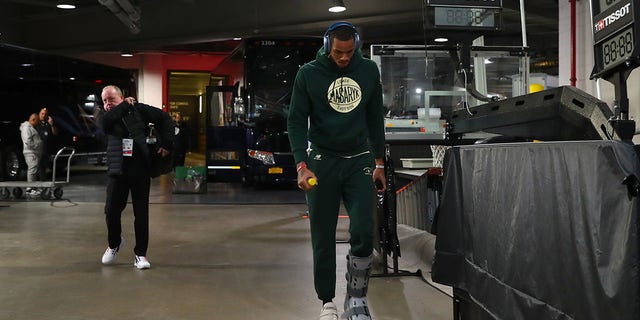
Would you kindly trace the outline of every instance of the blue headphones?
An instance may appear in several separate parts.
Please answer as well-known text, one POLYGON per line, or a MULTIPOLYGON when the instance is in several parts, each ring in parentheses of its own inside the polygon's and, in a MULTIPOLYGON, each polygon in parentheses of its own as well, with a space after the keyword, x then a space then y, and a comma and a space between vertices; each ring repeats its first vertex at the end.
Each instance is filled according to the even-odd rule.
POLYGON ((340 21, 342 22, 337 22, 331 25, 326 31, 324 35, 323 45, 325 54, 329 55, 331 51, 331 44, 330 33, 336 29, 340 27, 348 27, 352 29, 354 33, 355 47, 357 50, 360 45, 360 41, 359 34, 355 26, 351 23, 344 21, 340 21))

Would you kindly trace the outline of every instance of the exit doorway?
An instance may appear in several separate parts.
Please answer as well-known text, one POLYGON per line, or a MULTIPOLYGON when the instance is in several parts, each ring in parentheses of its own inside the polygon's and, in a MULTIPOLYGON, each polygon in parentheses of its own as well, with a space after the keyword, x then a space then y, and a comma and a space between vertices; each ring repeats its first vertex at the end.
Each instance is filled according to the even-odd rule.
POLYGON ((187 125, 189 134, 189 147, 188 149, 191 153, 187 155, 185 165, 204 165, 204 155, 206 152, 205 129, 206 120, 205 117, 205 101, 206 87, 210 85, 214 85, 220 82, 224 78, 217 76, 213 76, 209 71, 168 71, 168 84, 167 88, 168 98, 168 104, 167 109, 172 118, 178 113, 180 114, 183 122, 187 125))

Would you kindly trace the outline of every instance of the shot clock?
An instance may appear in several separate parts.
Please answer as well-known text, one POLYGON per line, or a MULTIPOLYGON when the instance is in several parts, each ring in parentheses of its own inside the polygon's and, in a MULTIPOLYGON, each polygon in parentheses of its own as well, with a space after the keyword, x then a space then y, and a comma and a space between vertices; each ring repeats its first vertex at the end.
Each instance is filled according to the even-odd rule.
POLYGON ((638 65, 638 27, 635 21, 638 16, 638 8, 634 7, 634 0, 592 0, 593 25, 595 66, 592 78, 606 77, 611 74, 616 72, 633 69, 638 65))
POLYGON ((612 38, 608 39, 597 46, 600 56, 602 68, 606 70, 623 62, 632 55, 634 48, 633 28, 628 27, 613 36, 612 38))
POLYGON ((590 79, 601 78, 611 83, 615 86, 614 117, 608 121, 612 130, 606 129, 611 137, 618 137, 624 141, 631 141, 635 133, 635 121, 629 118, 629 104, 627 84, 627 79, 632 70, 639 66, 639 61, 638 38, 639 32, 636 20, 640 12, 636 0, 591 0, 592 18, 592 29, 594 37, 594 55, 595 65, 590 79))
POLYGON ((426 28, 432 30, 443 30, 468 32, 475 31, 495 31, 500 30, 502 23, 501 13, 502 11, 502 0, 428 0, 426 8, 426 28))

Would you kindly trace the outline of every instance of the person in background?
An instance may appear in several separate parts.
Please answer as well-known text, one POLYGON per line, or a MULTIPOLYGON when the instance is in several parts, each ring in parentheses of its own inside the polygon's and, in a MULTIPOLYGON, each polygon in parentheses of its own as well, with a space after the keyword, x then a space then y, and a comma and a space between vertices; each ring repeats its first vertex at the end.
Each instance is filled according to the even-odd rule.
POLYGON ((174 126, 171 117, 159 108, 140 103, 129 97, 125 99, 120 88, 116 86, 111 85, 104 87, 101 96, 105 111, 100 120, 101 125, 107 137, 107 194, 104 208, 108 235, 108 245, 102 257, 102 264, 109 265, 115 263, 117 254, 122 248, 124 241, 121 235, 121 215, 127 203, 130 191, 134 214, 135 246, 133 250, 135 254, 134 265, 137 269, 147 269, 151 266, 147 256, 149 233, 149 206, 151 149, 148 144, 157 143, 151 140, 151 135, 147 132, 148 124, 153 122, 156 134, 159 138, 157 149, 157 153, 163 157, 169 156, 169 152, 173 147, 174 126))
MULTIPOLYGON (((36 128, 38 127, 39 120, 38 119, 38 114, 32 113, 27 121, 23 122, 20 127, 21 136, 23 144, 23 154, 28 168, 27 171, 27 181, 29 182, 38 181, 39 175, 40 158, 41 158, 43 151, 43 142, 36 128)), ((27 188, 26 190, 27 194, 36 195, 40 192, 35 188, 27 188)))
POLYGON ((174 150, 173 167, 180 166, 184 166, 186 154, 190 151, 190 142, 189 129, 186 123, 182 121, 181 113, 176 113, 174 116, 175 127, 174 150))
POLYGON ((42 154, 40 158, 39 171, 39 178, 41 181, 46 179, 47 170, 50 166, 50 155, 56 150, 52 150, 53 135, 54 136, 58 134, 57 126, 55 126, 53 117, 50 116, 47 108, 43 108, 38 112, 38 117, 37 130, 40 135, 41 139, 43 143, 43 150, 42 154))
POLYGON ((338 311, 334 303, 336 280, 336 229, 341 199, 348 212, 350 223, 350 250, 347 256, 347 293, 345 298, 343 319, 371 319, 366 297, 372 260, 374 225, 373 221, 375 190, 378 184, 378 192, 384 192, 386 183, 384 172, 384 114, 379 70, 374 62, 363 57, 359 47, 359 36, 355 26, 347 22, 338 22, 329 27, 324 36, 324 45, 317 54, 315 60, 302 66, 299 70, 295 79, 288 119, 288 132, 298 174, 298 186, 306 192, 309 214, 313 257, 315 290, 322 304, 319 320, 338 320, 338 311))

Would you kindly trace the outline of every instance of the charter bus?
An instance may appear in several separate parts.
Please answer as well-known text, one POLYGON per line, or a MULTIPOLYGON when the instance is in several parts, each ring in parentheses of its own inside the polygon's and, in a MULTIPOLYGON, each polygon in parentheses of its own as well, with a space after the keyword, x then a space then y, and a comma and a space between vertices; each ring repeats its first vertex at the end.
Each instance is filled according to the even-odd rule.
POLYGON ((246 38, 212 73, 224 79, 219 85, 207 87, 206 161, 209 181, 242 181, 246 186, 279 183, 294 183, 297 177, 293 158, 288 139, 286 119, 290 103, 293 84, 298 70, 302 65, 313 60, 322 43, 322 37, 291 37, 287 38, 246 38))
POLYGON ((62 147, 68 146, 76 148, 76 160, 97 164, 102 162, 106 144, 103 133, 96 125, 96 115, 101 105, 101 89, 108 84, 118 85, 127 93, 136 92, 131 71, 63 56, 54 55, 30 49, 0 43, 0 129, 0 180, 19 180, 26 179, 26 167, 22 153, 22 144, 19 128, 20 123, 26 121, 31 113, 37 113, 45 106, 53 118, 58 131, 48 146, 46 156, 50 156, 62 147))

